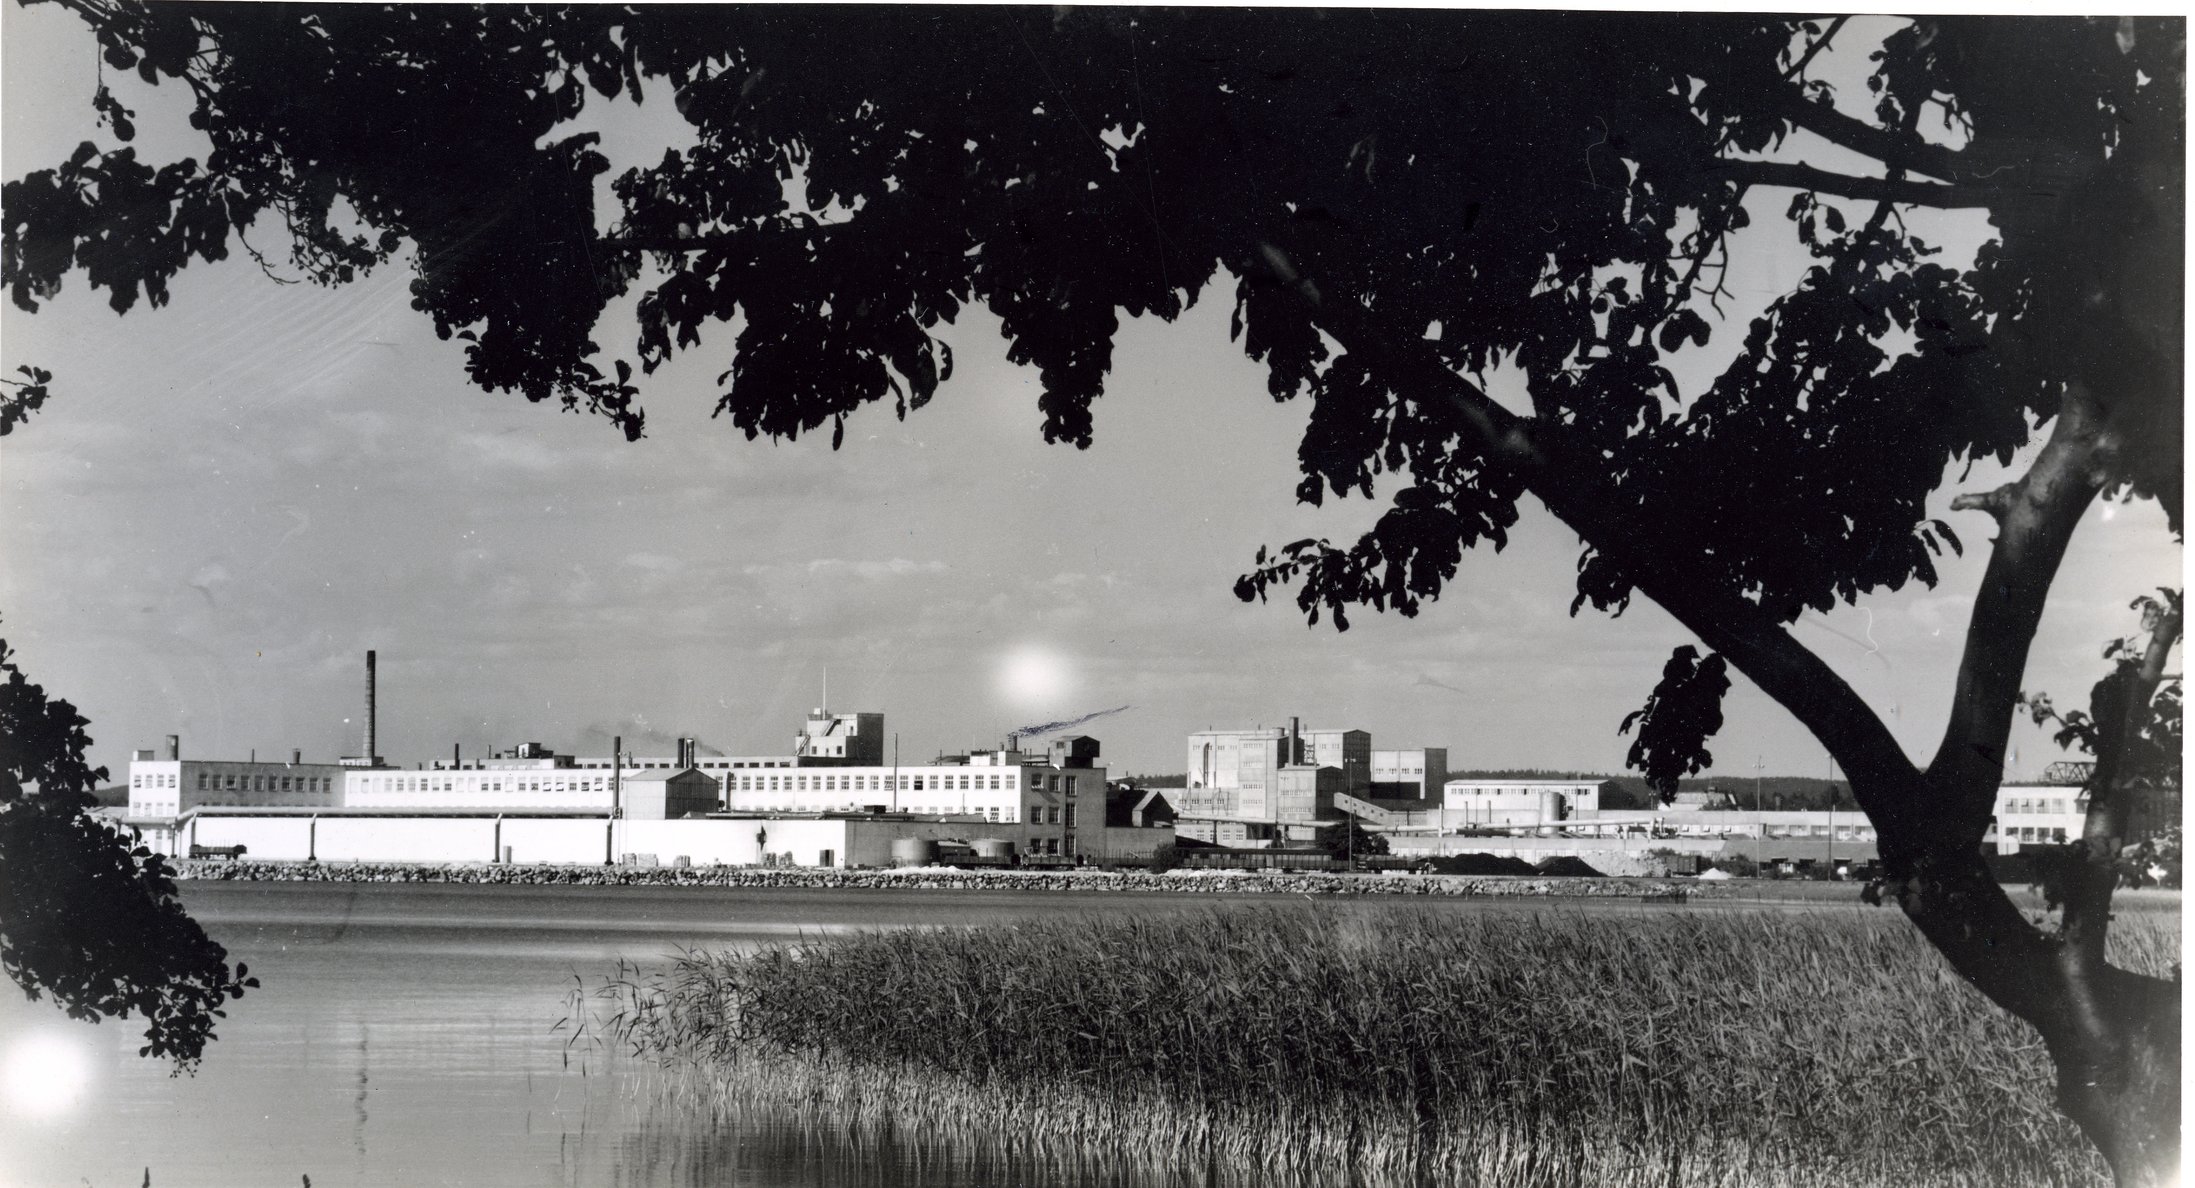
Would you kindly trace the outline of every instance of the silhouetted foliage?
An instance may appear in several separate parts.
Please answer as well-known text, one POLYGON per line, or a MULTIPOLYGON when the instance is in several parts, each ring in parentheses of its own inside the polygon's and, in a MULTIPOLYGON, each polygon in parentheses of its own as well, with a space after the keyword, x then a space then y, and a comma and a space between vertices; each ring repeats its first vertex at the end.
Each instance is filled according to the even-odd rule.
MULTIPOLYGON (((931 400, 953 363, 932 329, 979 302, 1001 318, 1008 359, 1037 369, 1045 438, 1087 447, 1121 315, 1171 319, 1224 283, 1235 336, 1280 400, 1310 397, 1297 498, 1392 495, 1374 528, 1347 545, 1313 538, 1262 551, 1236 591, 1253 600, 1288 582, 1311 622, 1363 605, 1412 615, 1460 578, 1465 549, 1505 545, 1527 491, 1582 539, 1572 612, 1652 598, 1703 645, 1652 694, 1633 758, 1660 784, 1705 762, 1721 668, 1739 671, 1823 741, 1878 829, 1889 894, 1969 980, 2038 1028, 2059 1064, 2061 1100, 2130 1182, 2177 1164, 2177 985, 2111 970, 2097 942, 2109 912, 2089 903, 2073 948, 2039 931, 2006 900, 1979 857, 2031 642, 2067 539, 2098 497, 2153 497, 2181 525, 2185 23, 2167 20, 1928 17, 1858 47, 1849 21, 1711 15, 1180 9, 195 6, 60 0, 94 28, 109 67, 186 85, 209 155, 153 168, 112 144, 6 184, 0 279, 31 310, 78 269, 122 311, 265 217, 280 221, 294 267, 318 283, 347 282, 410 244, 415 305, 466 347, 474 383, 602 412, 631 436, 644 429, 634 378, 693 348, 725 358, 716 410, 749 437, 796 438, 888 398, 901 416, 931 400), (1871 707, 1787 629, 1800 613, 1938 578, 1933 558, 1965 544, 1927 505, 1949 470, 1984 458, 2025 468, 2001 489, 1952 501, 1997 522, 1943 739, 1925 768, 1912 762, 1871 707), (590 190, 606 159, 568 124, 591 100, 645 94, 684 121, 675 148, 612 181, 616 213, 598 220, 590 190), (1679 391, 1672 369, 1717 336, 1732 278, 1775 294, 1703 392, 1679 391), (1969 265, 1907 228, 1911 208, 1971 211, 1993 234, 1969 265), (628 358, 604 359, 593 335, 605 305, 638 286, 638 334, 628 358), (1866 96, 1840 96, 1808 70, 1825 47, 1871 60, 1866 96), (1776 245, 1805 261, 1792 280, 1744 275, 1776 245), (1799 161, 1796 136, 1835 146, 1849 171, 1799 161), (703 343, 710 322, 738 328, 729 350, 703 343)), ((125 141, 132 113, 99 94, 92 113, 125 141)))
POLYGON ((2129 694, 2141 689, 2142 638, 2167 623, 2179 623, 2183 613, 2183 591, 2166 589, 2156 597, 2142 596, 2129 605, 2141 615, 2142 634, 2115 639, 2103 646, 2102 658, 2112 661, 2112 669, 2091 688, 2088 710, 2059 711, 2048 693, 2024 694, 2020 701, 2038 727, 2058 724, 2052 740, 2060 747, 2094 756, 2108 744, 2105 732, 2133 715, 2133 729, 2125 734, 2116 770, 2125 787, 2181 788, 2184 750, 2181 679, 2174 675, 2155 681, 2144 706, 2129 706, 2129 694))
POLYGON ((1722 656, 1711 655, 1702 660, 1696 648, 1688 645, 1676 648, 1646 706, 1625 717, 1619 730, 1629 733, 1636 724, 1638 735, 1627 756, 1628 765, 1643 773, 1663 804, 1673 801, 1680 778, 1712 766, 1712 755, 1704 744, 1722 725, 1721 701, 1730 684, 1722 656))
POLYGON ((138 1017, 146 1023, 144 1056, 172 1060, 179 1071, 195 1067, 227 1002, 259 984, 241 963, 230 971, 224 951, 185 912, 163 859, 134 843, 115 826, 89 812, 89 790, 108 773, 85 764, 86 722, 67 701, 49 700, 41 686, 30 683, 0 642, 0 860, 0 966, 33 1002, 49 996, 72 1018, 138 1017))

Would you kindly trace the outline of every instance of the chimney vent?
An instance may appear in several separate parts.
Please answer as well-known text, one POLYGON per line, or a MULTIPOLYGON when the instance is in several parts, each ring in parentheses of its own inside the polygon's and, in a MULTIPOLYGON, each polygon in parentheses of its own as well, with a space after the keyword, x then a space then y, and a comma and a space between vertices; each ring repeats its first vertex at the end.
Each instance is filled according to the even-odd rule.
POLYGON ((165 736, 164 756, 166 760, 173 761, 179 760, 179 735, 172 734, 165 736))
POLYGON ((375 763, 377 755, 376 718, 376 677, 377 659, 375 650, 368 650, 366 654, 366 687, 364 757, 369 764, 375 763))

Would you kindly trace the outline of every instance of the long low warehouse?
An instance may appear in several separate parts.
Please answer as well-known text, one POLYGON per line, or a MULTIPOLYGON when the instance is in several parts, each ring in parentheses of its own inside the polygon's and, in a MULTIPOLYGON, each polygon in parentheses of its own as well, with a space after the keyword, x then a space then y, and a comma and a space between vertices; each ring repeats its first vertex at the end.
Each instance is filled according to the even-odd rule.
MULTIPOLYGON (((882 867, 894 864, 894 842, 919 839, 943 844, 1006 843, 1016 855, 1025 852, 1021 829, 978 820, 914 819, 899 815, 839 814, 720 815, 669 820, 613 819, 599 813, 330 810, 270 807, 189 811, 172 833, 175 854, 237 849, 250 858, 280 860, 574 864, 634 861, 650 864, 882 867)), ((1078 849, 1087 862, 1141 862, 1174 837, 1171 828, 1106 828, 1083 830, 1078 849)))

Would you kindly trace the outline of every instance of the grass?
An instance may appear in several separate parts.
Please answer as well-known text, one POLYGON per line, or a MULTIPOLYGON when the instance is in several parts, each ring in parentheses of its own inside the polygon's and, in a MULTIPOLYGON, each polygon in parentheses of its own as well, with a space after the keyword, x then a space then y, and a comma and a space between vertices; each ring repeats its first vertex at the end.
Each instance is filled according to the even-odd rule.
MULTIPOLYGON (((1893 910, 1465 913, 1324 903, 1198 911, 1155 919, 1079 917, 977 928, 872 933, 737 954, 691 954, 662 969, 624 972, 599 991, 597 1025, 688 1087, 723 1104, 765 1100, 831 1119, 1089 1145, 1162 1167, 1212 1160, 1315 1180, 1390 1175, 1503 1185, 2103 1184, 2103 1165, 2048 1101, 2049 1064, 2035 1036, 1957 980, 1893 910)), ((2179 960, 2176 910, 2122 913, 2114 956, 2135 968, 2165 973, 2179 960)))

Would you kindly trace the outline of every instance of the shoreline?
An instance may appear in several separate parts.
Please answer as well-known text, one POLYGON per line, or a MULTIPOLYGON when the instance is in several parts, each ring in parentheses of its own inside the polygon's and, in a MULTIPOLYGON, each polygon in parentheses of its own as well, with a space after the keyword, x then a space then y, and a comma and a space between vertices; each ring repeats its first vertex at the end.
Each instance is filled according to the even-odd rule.
POLYGON ((1345 896, 1612 898, 1671 900, 1728 898, 1724 887, 1678 879, 1329 873, 1325 872, 1200 872, 973 870, 943 867, 861 870, 743 867, 647 867, 363 862, 311 862, 210 859, 170 859, 177 881, 411 883, 538 886, 664 886, 737 888, 954 890, 1345 896))

